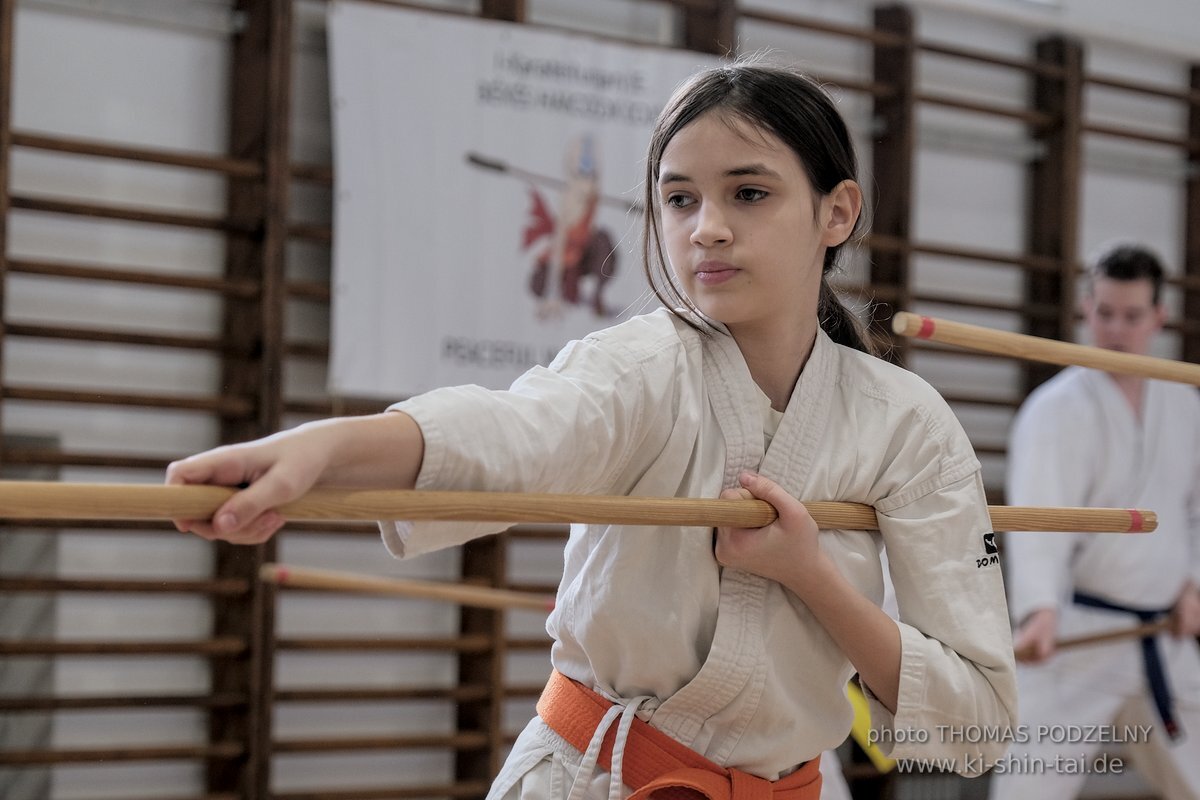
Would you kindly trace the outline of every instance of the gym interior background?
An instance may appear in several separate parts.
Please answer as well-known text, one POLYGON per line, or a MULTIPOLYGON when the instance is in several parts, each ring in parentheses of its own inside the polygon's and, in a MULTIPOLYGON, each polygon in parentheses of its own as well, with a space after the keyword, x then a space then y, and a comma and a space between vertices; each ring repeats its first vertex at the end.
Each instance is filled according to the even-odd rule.
MULTIPOLYGON (((325 20, 331 3, 304 0, 0 0, 0 365, 0 461, 5 479, 158 483, 169 460, 224 442, 250 438, 320 416, 379 411, 388 400, 329 395, 326 389, 334 174, 325 20)), ((163 524, 77 523, 5 523, 0 531, 0 795, 12 800, 480 798, 548 674, 547 641, 539 613, 461 609, 432 601, 278 590, 255 579, 261 563, 276 561, 369 573, 553 592, 561 562, 562 528, 522 526, 500 536, 407 563, 389 560, 373 525, 294 524, 263 548, 216 547, 163 524)), ((873 210, 870 236, 837 285, 885 337, 892 311, 903 309, 1060 339, 1075 339, 1077 275, 1086 253, 1112 236, 1134 236, 1159 250, 1170 268, 1170 322, 1157 354, 1196 362, 1200 354, 1200 11, 1190 0, 914 0, 902 4, 823 0, 446 0, 393 5, 706 53, 771 49, 829 83, 857 136, 873 210)), ((983 462, 990 502, 1003 503, 1004 440, 1016 405, 1053 369, 896 339, 891 355, 935 384, 962 420, 983 462)), ((882 775, 849 743, 841 750, 856 797, 959 798, 984 796, 987 779, 882 775)), ((1146 797, 1135 775, 1089 782, 1088 797, 1146 797)))

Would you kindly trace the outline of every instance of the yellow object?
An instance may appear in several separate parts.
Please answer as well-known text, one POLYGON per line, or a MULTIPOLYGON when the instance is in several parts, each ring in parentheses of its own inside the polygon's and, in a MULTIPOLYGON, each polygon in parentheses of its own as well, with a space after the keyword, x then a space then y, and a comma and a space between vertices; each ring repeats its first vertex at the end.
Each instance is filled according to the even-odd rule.
POLYGON ((860 687, 854 681, 847 684, 847 695, 852 705, 854 712, 851 735, 857 744, 869 758, 877 770, 881 773, 886 773, 895 768, 896 762, 882 753, 877 745, 870 740, 871 725, 868 702, 860 687))

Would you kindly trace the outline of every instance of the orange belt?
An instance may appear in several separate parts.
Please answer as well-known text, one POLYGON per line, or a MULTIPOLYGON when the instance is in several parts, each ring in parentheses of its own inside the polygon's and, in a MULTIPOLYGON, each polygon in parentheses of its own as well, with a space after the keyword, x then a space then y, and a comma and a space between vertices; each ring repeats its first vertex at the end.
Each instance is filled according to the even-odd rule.
MULTIPOLYGON (((635 791, 627 800, 642 800, 653 797, 668 800, 694 799, 697 794, 709 800, 819 800, 821 783, 818 759, 812 759, 795 772, 774 782, 716 764, 636 717, 629 731, 623 762, 623 783, 635 791)), ((611 703, 599 694, 554 671, 537 704, 537 713, 546 724, 580 752, 585 752, 611 703)), ((599 764, 611 772, 612 752, 616 735, 616 726, 612 726, 604 737, 599 764)))

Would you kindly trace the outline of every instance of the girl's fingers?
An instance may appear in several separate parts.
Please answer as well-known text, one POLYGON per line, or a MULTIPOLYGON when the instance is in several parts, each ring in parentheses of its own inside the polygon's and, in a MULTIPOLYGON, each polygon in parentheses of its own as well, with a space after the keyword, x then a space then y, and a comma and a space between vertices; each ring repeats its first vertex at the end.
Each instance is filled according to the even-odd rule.
MULTIPOLYGON (((173 462, 167 466, 165 481, 166 485, 184 485, 205 484, 235 486, 253 479, 254 469, 245 451, 222 447, 208 452, 173 462)), ((212 525, 206 520, 174 519, 173 523, 178 531, 195 533, 213 539, 212 525)))
POLYGON ((269 511, 261 517, 261 526, 259 534, 261 537, 260 542, 268 540, 279 530, 283 527, 286 522, 285 518, 274 511, 269 511))
POLYGON ((205 521, 195 520, 189 520, 185 521, 176 521, 176 527, 183 532, 193 534, 210 541, 216 540, 219 537, 213 531, 211 525, 205 521))
POLYGON ((283 525, 283 518, 273 509, 282 504, 295 499, 309 488, 303 481, 292 476, 277 467, 269 470, 246 488, 236 493, 217 510, 212 521, 212 529, 217 535, 224 536, 240 533, 253 538, 274 523, 274 527, 263 539, 283 525))
MULTIPOLYGON (((206 472, 203 466, 193 458, 171 462, 167 467, 164 482, 168 485, 186 485, 206 482, 206 472)), ((172 522, 178 531, 185 533, 194 533, 205 537, 204 529, 208 527, 203 521, 191 519, 173 519, 172 522)))
POLYGON ((223 531, 215 530, 213 526, 204 522, 198 522, 193 525, 190 532, 210 541, 222 540, 237 544, 251 545, 263 543, 269 539, 286 523, 286 519, 275 510, 269 510, 233 531, 223 531))
POLYGON ((230 462, 220 449, 173 462, 167 466, 165 482, 169 485, 204 484, 235 484, 241 481, 241 476, 231 481, 221 481, 222 473, 237 473, 242 471, 240 464, 230 462))
POLYGON ((167 468, 166 483, 170 485, 204 484, 247 487, 231 496, 214 514, 211 520, 177 519, 172 521, 179 531, 193 533, 209 540, 221 539, 243 544, 255 544, 267 540, 284 524, 284 520, 273 508, 298 496, 307 488, 302 478, 296 478, 273 462, 271 449, 249 445, 235 445, 216 449, 171 463, 167 468))
POLYGON ((739 483, 755 498, 764 500, 775 508, 782 522, 787 522, 798 514, 807 513, 802 504, 774 481, 759 474, 747 471, 739 474, 739 483))
POLYGON ((190 459, 185 459, 172 462, 167 466, 164 482, 168 485, 180 485, 203 482, 203 477, 193 477, 196 472, 196 467, 187 463, 190 459))
POLYGON ((257 545, 267 541, 284 525, 286 520, 276 512, 269 510, 257 518, 250 524, 246 526, 239 542, 243 544, 257 545))

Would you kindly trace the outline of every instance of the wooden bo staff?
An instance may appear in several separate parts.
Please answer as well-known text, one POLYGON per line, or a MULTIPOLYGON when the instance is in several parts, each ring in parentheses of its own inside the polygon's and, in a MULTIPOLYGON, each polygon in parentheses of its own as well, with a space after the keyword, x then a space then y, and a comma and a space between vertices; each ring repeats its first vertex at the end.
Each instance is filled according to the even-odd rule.
POLYGON ((356 593, 390 595, 446 601, 466 606, 497 609, 524 609, 545 612, 553 610, 555 602, 554 595, 525 592, 470 585, 364 575, 355 573, 271 563, 266 563, 260 569, 259 576, 261 580, 281 586, 356 593))
MULTIPOLYGON (((457 491, 369 490, 319 488, 276 509, 284 518, 295 520, 438 520, 504 522, 582 523, 716 527, 761 527, 776 519, 776 510, 766 501, 457 491)), ((0 481, 0 518, 52 520, 208 519, 237 489, 206 485, 75 484, 59 482, 0 481)), ((1135 509, 989 506, 993 531, 1102 532, 1139 533, 1154 531, 1158 522, 1153 511, 1135 509)), ((844 502, 805 501, 805 506, 821 529, 879 530, 879 524, 872 506, 844 502)))
MULTIPOLYGON (((1060 639, 1055 642, 1056 651, 1065 650, 1108 642, 1156 635, 1170 629, 1170 620, 1164 619, 1151 623, 1145 623, 1134 627, 1060 639)), ((1015 652, 1018 661, 1027 661, 1032 654, 1032 649, 1024 648, 1015 652)))
POLYGON ((1018 358, 1067 366, 1076 365, 1112 372, 1165 380, 1200 386, 1200 364, 1134 354, 998 330, 898 311, 893 318, 893 331, 901 335, 940 342, 970 349, 1018 358))
MULTIPOLYGON (((366 575, 348 572, 271 563, 260 567, 259 578, 266 582, 287 587, 366 594, 375 594, 447 601, 466 606, 506 610, 517 609, 547 612, 554 610, 555 595, 525 592, 470 585, 366 575)), ((1134 627, 1060 639, 1056 643, 1056 650, 1066 650, 1108 642, 1155 635, 1170 629, 1170 620, 1164 619, 1134 627)), ((1029 648, 1015 652, 1018 660, 1027 660, 1031 654, 1029 648)))
MULTIPOLYGON (((357 573, 271 563, 266 563, 259 569, 260 580, 280 586, 361 594, 374 594, 446 601, 466 606, 504 610, 515 609, 549 612, 554 609, 556 596, 471 585, 365 575, 357 573)), ((1060 651, 1109 642, 1155 635, 1170 629, 1170 620, 1164 619, 1134 627, 1060 639, 1056 643, 1056 650, 1060 651)), ((1017 660, 1027 661, 1033 652, 1027 648, 1016 652, 1017 660)))

